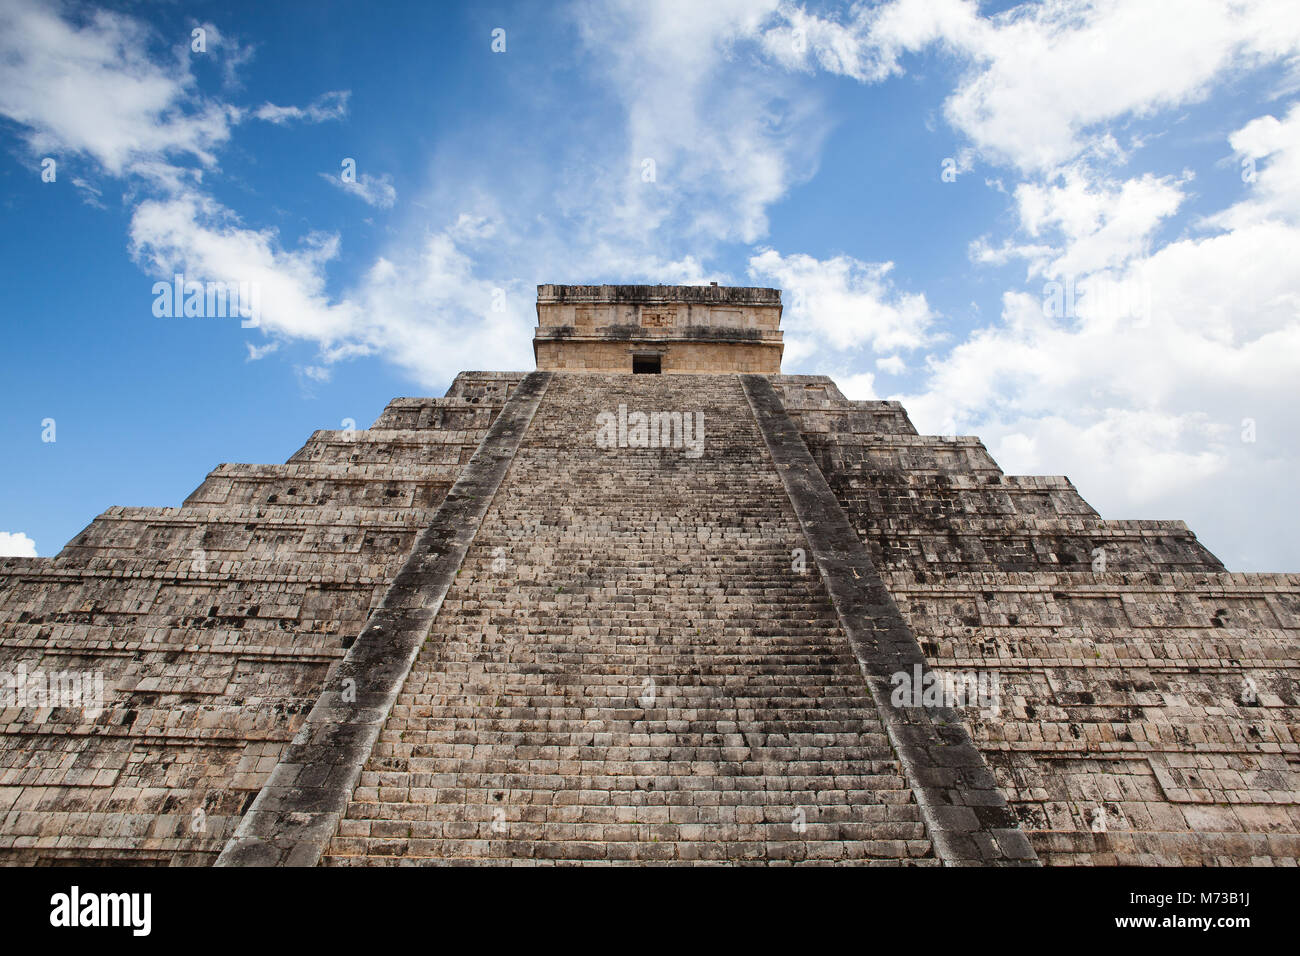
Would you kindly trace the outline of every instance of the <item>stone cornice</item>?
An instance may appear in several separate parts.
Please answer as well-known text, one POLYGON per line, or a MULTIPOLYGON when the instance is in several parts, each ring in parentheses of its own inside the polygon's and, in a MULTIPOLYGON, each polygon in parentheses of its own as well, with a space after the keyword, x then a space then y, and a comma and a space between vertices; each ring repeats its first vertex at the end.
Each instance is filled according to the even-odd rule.
POLYGON ((572 285, 542 284, 537 287, 537 300, 539 304, 649 304, 674 303, 781 306, 781 290, 772 288, 708 286, 633 285, 572 285))

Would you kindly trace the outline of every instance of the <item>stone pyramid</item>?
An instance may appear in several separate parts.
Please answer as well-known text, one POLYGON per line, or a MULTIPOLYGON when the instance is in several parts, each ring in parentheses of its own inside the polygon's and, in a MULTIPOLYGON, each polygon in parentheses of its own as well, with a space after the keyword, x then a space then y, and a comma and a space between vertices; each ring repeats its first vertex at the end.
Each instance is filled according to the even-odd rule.
POLYGON ((898 403, 847 401, 828 377, 781 375, 780 292, 746 287, 539 286, 535 372, 461 372, 443 398, 395 398, 369 430, 319 431, 284 465, 220 464, 179 508, 109 508, 53 558, 0 559, 0 862, 11 864, 332 865, 469 863, 1294 864, 1300 854, 1299 575, 1229 573, 1181 522, 1102 520, 1065 478, 1005 476, 977 438, 919 436, 898 403))

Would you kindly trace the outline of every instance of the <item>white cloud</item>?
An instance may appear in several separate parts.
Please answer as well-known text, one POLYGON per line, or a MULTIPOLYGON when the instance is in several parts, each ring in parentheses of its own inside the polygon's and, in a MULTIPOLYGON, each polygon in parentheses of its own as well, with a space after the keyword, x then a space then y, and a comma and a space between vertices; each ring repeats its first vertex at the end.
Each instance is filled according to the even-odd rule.
POLYGON ((37 557, 35 541, 22 532, 0 532, 0 556, 7 557, 37 557))
MULTIPOLYGON (((1292 413, 1300 365, 1300 233, 1296 212, 1300 191, 1300 109, 1280 121, 1256 119, 1231 136, 1236 151, 1268 159, 1245 198, 1202 223, 1208 233, 1145 249, 1150 224, 1170 212, 1180 199, 1174 184, 1143 177, 1120 185, 1088 183, 1079 190, 1041 193, 1020 209, 1028 224, 1051 224, 1061 239, 1055 262, 1087 267, 1123 263, 1104 275, 1145 287, 1148 308, 1131 313, 1103 299, 1069 316, 1045 315, 1043 298, 1030 292, 1007 292, 1000 323, 978 331, 929 365, 927 382, 914 394, 901 397, 921 429, 942 432, 980 433, 1006 468, 1069 473, 1089 499, 1109 516, 1139 516, 1160 508, 1163 517, 1187 516, 1208 544, 1243 541, 1252 503, 1285 500, 1285 478, 1300 466, 1300 429, 1292 413), (1099 241, 1124 195, 1133 197, 1132 227, 1099 241), (1247 419, 1257 440, 1243 440, 1247 419)), ((1300 517, 1284 509, 1270 514, 1267 533, 1222 555, 1231 565, 1263 568, 1295 561, 1283 542, 1300 534, 1300 517)))
POLYGON ((903 71, 902 56, 937 45, 963 58, 970 67, 945 105, 947 119, 989 158, 1027 171, 1052 169, 1086 153, 1120 155, 1121 148, 1105 124, 1199 101, 1218 80, 1243 63, 1256 64, 1294 56, 1300 47, 1300 21, 1290 0, 1241 0, 1230 4, 1215 0, 1048 0, 1042 4, 1025 3, 992 17, 980 17, 975 0, 896 0, 871 9, 856 8, 844 24, 820 20, 792 7, 783 7, 786 24, 768 28, 767 50, 780 63, 816 61, 821 68, 872 83, 903 71), (799 58, 789 53, 790 25, 803 26, 809 42, 808 53, 799 58))
MULTIPOLYGON (((1300 369, 1300 277, 1293 267, 1300 250, 1300 105, 1283 117, 1262 116, 1233 133, 1229 142, 1248 182, 1246 198, 1199 223, 1200 232, 1159 245, 1156 238, 1186 202, 1191 171, 1123 177, 1112 173, 1149 139, 1123 125, 1202 101, 1225 79, 1268 64, 1298 62, 1300 19, 1285 0, 1250 0, 1229 4, 1205 0, 1049 0, 981 18, 974 0, 896 0, 830 20, 784 4, 763 45, 770 59, 791 69, 820 69, 875 83, 904 72, 907 54, 943 50, 966 67, 945 103, 944 115, 984 159, 1025 177, 1011 192, 1019 228, 1016 237, 979 236, 969 244, 972 262, 996 266, 1023 259, 1041 289, 1005 292, 1001 321, 927 360, 925 375, 903 398, 922 430, 980 433, 1009 470, 1065 470, 1107 513, 1148 514, 1155 507, 1186 508, 1212 541, 1253 541, 1253 548, 1223 555, 1228 561, 1257 568, 1295 561, 1294 552, 1243 530, 1251 501, 1283 500, 1286 478, 1300 463, 1300 432, 1288 414, 1300 369), (1267 440, 1242 442, 1242 419, 1267 423, 1267 440), (1053 312, 1046 295, 1064 291, 1067 307, 1053 312)), ((1300 521, 1290 513, 1269 522, 1294 541, 1300 521)), ((1007 194, 1008 187, 997 177, 989 185, 1007 194)), ((808 343, 803 354, 826 360, 808 343)), ((892 355, 875 366, 890 372, 892 355)))
POLYGON ((1250 165, 1241 166, 1242 176, 1251 189, 1248 198, 1209 220, 1210 225, 1233 228, 1271 220, 1300 224, 1300 148, 1300 102, 1280 120, 1271 115, 1259 116, 1231 135, 1229 141, 1237 157, 1250 165))
POLYGON ((884 79, 891 71, 891 66, 872 57, 873 51, 861 40, 866 28, 866 14, 860 9, 849 24, 842 24, 808 13, 804 8, 783 2, 779 8, 779 20, 763 29, 761 41, 764 50, 771 59, 787 68, 809 71, 815 67, 864 82, 884 79))
POLYGON ((173 198, 144 200, 137 206, 131 220, 130 247, 137 261, 155 276, 169 276, 180 271, 200 281, 245 282, 257 290, 262 328, 269 333, 312 339, 327 345, 346 339, 358 325, 359 315, 349 303, 332 304, 325 292, 324 267, 338 255, 339 237, 319 233, 309 235, 297 250, 281 250, 275 231, 245 229, 231 211, 203 195, 190 191, 173 198))
POLYGON ((810 89, 793 98, 787 76, 776 76, 748 53, 762 42, 763 26, 777 8, 776 0, 720 0, 704 4, 676 0, 654 3, 620 0, 576 3, 573 15, 585 48, 601 77, 621 103, 625 117, 610 175, 593 184, 585 181, 574 201, 577 211, 600 235, 622 244, 652 239, 661 248, 667 234, 685 238, 704 250, 715 241, 755 242, 768 233, 767 208, 814 172, 819 147, 829 127, 816 94, 810 89))
POLYGON ((317 123, 333 120, 341 119, 347 116, 350 90, 326 92, 306 107, 283 106, 267 103, 250 112, 253 117, 278 125, 285 125, 294 121, 317 123))
POLYGON ((122 174, 139 161, 168 156, 188 156, 208 167, 215 162, 214 151, 228 140, 235 110, 193 95, 191 75, 181 61, 158 63, 147 55, 148 30, 130 18, 105 11, 94 11, 80 27, 60 18, 55 7, 26 0, 9 0, 0 7, 0 113, 25 126, 28 145, 35 154, 69 151, 89 155, 114 177, 122 174))
MULTIPOLYGON (((326 293, 326 268, 339 256, 338 236, 312 234, 296 249, 283 249, 275 231, 246 229, 230 211, 203 196, 189 194, 174 199, 145 201, 137 207, 131 226, 131 250, 140 263, 159 276, 179 272, 203 280, 248 282, 258 289, 261 332, 275 339, 299 339, 319 344, 323 364, 298 368, 300 380, 318 383, 328 381, 325 372, 331 363, 361 355, 380 354, 423 383, 444 382, 460 370, 482 365, 487 355, 502 368, 531 367, 531 291, 522 283, 478 278, 469 250, 491 237, 494 228, 479 217, 465 216, 447 230, 426 237, 420 246, 396 248, 378 259, 356 285, 338 297, 326 293), (498 300, 503 311, 493 311, 498 300)), ((249 359, 259 358, 270 349, 249 346, 249 359)))
MULTIPOLYGON (((1158 237, 1188 203, 1190 172, 1134 175, 1117 171, 1144 143, 1129 123, 1202 100, 1226 78, 1298 54, 1300 26, 1293 4, 1276 0, 1049 0, 983 18, 974 0, 896 0, 829 18, 777 0, 579 2, 572 9, 582 47, 577 60, 618 111, 614 120, 514 169, 508 195, 496 164, 434 181, 447 192, 427 218, 392 240, 352 286, 333 290, 326 276, 343 252, 339 235, 314 233, 290 247, 271 229, 250 226, 203 190, 235 125, 251 117, 280 125, 342 118, 348 94, 332 92, 303 107, 238 108, 200 96, 187 55, 152 61, 145 27, 123 15, 101 13, 73 23, 28 0, 11 0, 0 12, 0 112, 19 123, 32 151, 67 149, 91 157, 108 176, 128 178, 132 254, 150 272, 257 282, 266 344, 248 346, 251 361, 291 338, 319 344, 319 362, 298 367, 303 382, 325 381, 333 363, 358 355, 383 355, 423 384, 443 383, 460 369, 531 367, 532 281, 562 273, 610 281, 729 282, 709 261, 725 243, 765 241, 770 209, 814 173, 831 118, 809 74, 816 69, 874 83, 902 73, 912 53, 941 52, 962 69, 943 107, 948 122, 968 140, 954 152, 966 170, 976 159, 994 165, 1018 226, 1011 235, 971 237, 971 260, 993 265, 1023 260, 1030 279, 1142 287, 1145 300, 1136 312, 1094 293, 1067 314, 1044 315, 1042 288, 1007 289, 999 322, 930 357, 912 354, 942 345, 935 310, 885 263, 751 249, 748 275, 786 289, 786 368, 833 373, 852 397, 873 397, 877 375, 908 375, 909 408, 921 429, 980 433, 1010 469, 1067 471, 1106 513, 1145 515, 1155 506, 1188 507, 1211 536, 1242 540, 1226 523, 1249 520, 1249 501, 1284 501, 1300 443, 1290 412, 1299 352, 1300 110, 1259 117, 1230 136, 1233 158, 1256 165, 1243 199, 1159 246, 1158 237), (1240 441, 1241 419, 1258 421, 1258 442, 1240 441)), ((381 209, 397 200, 391 178, 363 176, 351 185, 328 179, 381 209)), ((1294 541, 1300 519, 1286 513, 1271 523, 1294 541)), ((228 67, 247 50, 220 36, 228 67)), ((464 155, 495 156, 481 139, 464 155)))
POLYGON ((194 56, 216 57, 220 50, 219 56, 222 72, 224 85, 229 88, 236 88, 240 85, 239 70, 253 58, 256 49, 253 45, 241 43, 237 38, 221 30, 211 22, 198 23, 194 21, 193 26, 202 29, 206 50, 201 52, 193 50, 193 34, 191 33, 189 53, 194 56))
POLYGON ((389 174, 374 176, 364 173, 360 174, 353 180, 343 180, 339 174, 319 173, 326 181, 372 206, 385 209, 391 208, 396 201, 397 193, 389 174))
POLYGON ((1249 0, 1228 5, 1216 0, 1055 0, 1041 5, 1025 5, 991 21, 990 26, 972 30, 966 20, 955 28, 941 27, 944 39, 970 56, 976 67, 949 100, 945 110, 952 124, 965 132, 982 151, 1026 170, 1050 169, 1090 150, 1115 151, 1114 138, 1103 124, 1200 101, 1214 82, 1239 63, 1291 56, 1300 45, 1300 25, 1286 0, 1249 0))
MULTIPOLYGON (((249 359, 260 358, 284 338, 317 342, 323 367, 355 355, 380 354, 430 385, 492 354, 494 363, 529 367, 532 288, 518 275, 549 276, 556 268, 594 278, 691 283, 730 279, 704 262, 718 243, 759 238, 767 231, 766 209, 812 172, 826 124, 815 95, 791 97, 786 80, 754 55, 776 2, 578 4, 572 9, 595 79, 623 110, 617 136, 571 143, 539 173, 551 180, 557 161, 587 172, 544 194, 562 214, 550 220, 515 192, 499 196, 498 177, 478 191, 462 176, 454 205, 439 203, 444 229, 421 224, 398 234, 353 287, 332 291, 326 277, 342 249, 339 235, 314 233, 288 247, 275 230, 247 223, 208 193, 202 173, 217 171, 216 155, 237 123, 252 118, 278 124, 339 118, 347 111, 347 93, 330 92, 307 106, 242 108, 202 98, 190 68, 195 59, 178 44, 173 63, 150 60, 148 28, 122 15, 102 15, 83 28, 22 0, 8 68, 23 72, 8 87, 7 112, 25 126, 31 145, 57 141, 92 156, 110 176, 129 178, 130 252, 145 270, 159 277, 182 271, 193 278, 251 283, 257 288, 265 345, 249 345, 249 359), (92 108, 75 112, 64 102, 42 105, 42 88, 55 78, 92 108), (489 312, 492 291, 508 289, 506 312, 489 312), (494 262, 510 262, 509 275, 492 276, 494 262), (509 229, 499 229, 501 209, 508 210, 509 229)), ((354 184, 328 174, 329 181, 375 207, 390 208, 397 198, 391 177, 362 174, 354 184)), ((210 51, 220 46, 231 64, 250 52, 206 23, 210 51)))
POLYGON ((872 400, 877 398, 874 386, 874 376, 869 372, 837 376, 835 380, 842 393, 850 400, 872 400))
POLYGON ((1023 183, 1014 192, 1022 228, 1034 239, 1055 232, 1065 244, 1049 261, 1039 261, 1033 271, 1051 277, 1086 274, 1122 266, 1132 257, 1146 251, 1152 234, 1162 221, 1175 213, 1185 196, 1177 183, 1168 178, 1158 178, 1149 174, 1120 183, 1100 179, 1080 166, 1062 172, 1058 184, 1023 183))
POLYGON ((985 235, 973 241, 968 249, 972 262, 998 266, 1019 258, 1028 261, 1028 276, 1074 281, 1124 267, 1132 258, 1148 253, 1156 228, 1176 213, 1186 196, 1181 187, 1192 175, 1186 172, 1181 180, 1148 174, 1124 181, 1109 179, 1081 163, 1061 170, 1043 181, 1021 183, 1013 192, 1020 228, 1030 241, 1006 240, 994 247, 985 235))
POLYGON ((102 190, 86 179, 81 177, 72 177, 72 185, 81 192, 83 201, 87 205, 103 210, 107 208, 102 202, 102 190))
POLYGON ((785 290, 783 325, 790 336, 818 342, 817 357, 843 362, 843 352, 868 347, 879 351, 917 348, 930 341, 930 329, 935 317, 923 294, 900 292, 888 277, 894 263, 865 263, 843 255, 822 261, 802 254, 783 256, 774 250, 764 250, 749 259, 749 274, 755 281, 770 282, 785 290))
POLYGON ((379 261, 353 293, 353 300, 370 321, 361 339, 370 347, 381 352, 422 382, 446 381, 462 370, 482 367, 489 360, 493 368, 524 369, 533 367, 531 344, 536 289, 516 280, 486 278, 478 275, 473 254, 476 240, 451 229, 427 237, 422 246, 400 251, 401 259, 379 261))
POLYGON ((190 57, 213 56, 221 48, 227 85, 234 85, 234 70, 251 58, 252 51, 207 22, 207 53, 190 53, 188 35, 175 46, 176 57, 162 60, 149 56, 150 30, 141 22, 119 13, 94 10, 79 24, 60 16, 60 6, 27 0, 6 0, 0 7, 0 113, 23 125, 29 149, 36 155, 65 152, 88 155, 111 176, 140 175, 166 186, 184 173, 172 163, 196 160, 202 167, 214 167, 218 150, 229 141, 232 128, 248 115, 281 125, 292 120, 319 122, 346 116, 349 91, 329 91, 305 108, 270 104, 249 111, 199 95, 190 57))

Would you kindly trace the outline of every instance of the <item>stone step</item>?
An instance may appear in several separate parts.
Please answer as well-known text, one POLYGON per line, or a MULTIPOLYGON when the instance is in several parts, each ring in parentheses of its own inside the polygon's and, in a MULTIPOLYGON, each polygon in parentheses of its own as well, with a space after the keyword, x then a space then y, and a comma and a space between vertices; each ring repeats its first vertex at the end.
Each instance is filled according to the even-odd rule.
POLYGON ((792 550, 807 547, 737 379, 729 376, 638 377, 556 373, 380 736, 324 862, 343 864, 365 860, 639 860, 691 861, 929 859, 924 826, 818 575, 793 571, 792 550), (603 447, 596 441, 602 412, 617 418, 620 404, 628 411, 704 413, 704 442, 697 458, 678 448, 603 447), (636 812, 663 810, 662 826, 677 827, 671 809, 682 810, 680 826, 706 826, 701 830, 636 828, 636 812), (790 831, 795 799, 807 803, 805 832, 790 831), (644 701, 646 679, 654 681, 654 700, 644 701))

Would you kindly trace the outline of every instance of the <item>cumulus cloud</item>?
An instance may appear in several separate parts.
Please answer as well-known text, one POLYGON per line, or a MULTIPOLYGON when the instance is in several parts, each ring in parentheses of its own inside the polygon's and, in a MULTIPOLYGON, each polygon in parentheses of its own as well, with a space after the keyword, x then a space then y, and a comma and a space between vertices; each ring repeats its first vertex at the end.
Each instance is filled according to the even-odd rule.
POLYGON ((0 557, 37 557, 35 541, 22 532, 0 532, 0 557))
MULTIPOLYGON (((338 236, 312 233, 297 248, 285 249, 276 231, 245 228, 232 211, 199 194, 141 202, 132 220, 130 238, 132 253, 148 269, 164 276, 177 272, 251 284, 257 290, 261 332, 275 339, 300 339, 319 344, 323 364, 298 368, 300 380, 325 383, 328 364, 361 355, 380 354, 421 382, 443 382, 460 370, 481 365, 486 354, 510 369, 531 365, 531 291, 520 283, 504 284, 477 276, 470 250, 491 236, 492 229, 480 219, 467 215, 447 229, 429 236, 418 246, 392 250, 391 258, 381 256, 347 293, 332 297, 326 292, 327 268, 339 255, 338 236)), ((261 358, 270 349, 249 347, 249 359, 261 358)))
POLYGON ((283 250, 274 229, 255 230, 243 226, 236 215, 207 196, 191 191, 170 198, 145 200, 136 207, 130 225, 130 248, 137 261, 153 274, 169 276, 178 271, 207 280, 248 283, 258 298, 261 327, 269 333, 314 339, 327 345, 346 339, 357 323, 357 312, 347 303, 333 303, 325 293, 325 266, 339 255, 339 238, 333 234, 311 233, 297 249, 283 250))
MULTIPOLYGON (((1242 542, 1251 501, 1281 500, 1286 472, 1296 469, 1300 434, 1288 413, 1300 367, 1300 278, 1289 264, 1300 252, 1300 107, 1256 118, 1231 134, 1229 144, 1249 190, 1243 199, 1184 228, 1182 236, 1161 245, 1157 238, 1186 204, 1194 174, 1187 170, 1131 175, 1123 168, 1146 141, 1130 125, 1202 102, 1228 78, 1270 64, 1295 63, 1300 51, 1300 21, 1284 0, 1049 0, 982 17, 974 0, 896 0, 821 17, 783 4, 765 30, 767 56, 789 69, 826 71, 874 84, 907 71, 909 55, 937 51, 965 68, 944 102, 944 117, 982 159, 1023 180, 1009 189, 1002 176, 987 181, 1010 199, 1015 234, 975 236, 969 247, 971 262, 991 267, 1023 261, 1029 287, 1006 289, 1000 320, 931 355, 902 398, 923 430, 980 433, 1009 470, 1066 470, 1105 513, 1149 514, 1154 507, 1183 508, 1210 541, 1242 542)), ((1294 552, 1253 535, 1251 549, 1223 557, 1256 569, 1295 562, 1294 552)), ((1294 540, 1300 521, 1281 516, 1284 536, 1294 540)))
POLYGON ((1179 184, 1170 177, 1156 177, 1150 174, 1120 182, 1101 178, 1079 167, 1062 172, 1059 181, 1047 183, 1023 183, 1014 192, 1021 226, 1032 238, 1057 235, 1063 244, 1044 257, 1036 246, 1031 272, 1051 277, 1086 274, 1121 266, 1135 255, 1147 251, 1153 231, 1178 209, 1185 196, 1179 184))
POLYGON ((794 3, 781 3, 777 9, 778 16, 763 29, 763 48, 777 62, 789 68, 806 70, 817 68, 865 82, 878 82, 902 72, 901 56, 939 41, 955 42, 964 47, 989 28, 978 16, 977 6, 964 0, 898 0, 876 7, 854 6, 843 21, 819 16, 794 3))
POLYGON ((479 239, 463 220, 458 225, 427 237, 421 246, 400 250, 400 259, 379 259, 354 293, 354 300, 370 321, 361 338, 369 348, 380 351, 421 381, 445 381, 460 370, 482 367, 489 356, 494 367, 524 369, 532 366, 531 338, 535 289, 515 280, 494 279, 478 275, 474 254, 479 239))
MULTIPOLYGON (((1124 263, 1108 275, 1145 291, 1142 309, 1101 298, 1069 315, 1055 313, 1046 297, 1031 291, 1005 294, 1001 319, 930 362, 924 386, 903 398, 920 427, 937 432, 977 432, 1005 455, 1007 468, 1064 470, 1108 514, 1135 515, 1180 501, 1197 516, 1196 525, 1211 544, 1240 540, 1250 501, 1280 500, 1279 474, 1297 465, 1300 431, 1290 411, 1300 371, 1300 228, 1296 220, 1297 182, 1293 172, 1300 157, 1300 122, 1294 109, 1283 122, 1252 121, 1230 137, 1235 149, 1267 158, 1248 197, 1204 221, 1202 234, 1178 239, 1150 251, 1131 241, 1178 201, 1170 184, 1139 177, 1107 192, 1112 200, 1126 193, 1156 197, 1110 254, 1097 254, 1107 198, 1048 198, 1029 221, 1054 221, 1063 239, 1056 261, 1090 265, 1124 263)), ((1233 554, 1235 562, 1262 569, 1288 561, 1284 546, 1259 539, 1252 555, 1233 554)), ((1300 531, 1298 518, 1287 512, 1269 518, 1272 531, 1291 537, 1300 531)))
POLYGON ((797 354, 801 366, 825 360, 842 367, 851 352, 865 348, 878 352, 917 349, 931 340, 931 329, 936 317, 923 294, 905 292, 896 288, 890 278, 894 263, 865 263, 843 255, 824 260, 801 254, 784 255, 769 249, 758 253, 749 259, 749 273, 754 281, 776 284, 786 292, 783 325, 788 339, 807 342, 811 347, 797 354))
POLYGON ((1300 224, 1300 152, 1296 145, 1300 140, 1300 104, 1295 104, 1280 120, 1271 114, 1256 118, 1230 136, 1229 141, 1235 156, 1240 158, 1242 179, 1251 187, 1249 198, 1208 219, 1211 225, 1230 229, 1272 220, 1300 224))

